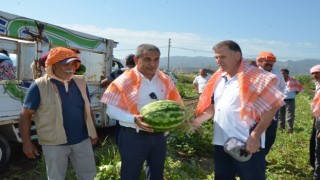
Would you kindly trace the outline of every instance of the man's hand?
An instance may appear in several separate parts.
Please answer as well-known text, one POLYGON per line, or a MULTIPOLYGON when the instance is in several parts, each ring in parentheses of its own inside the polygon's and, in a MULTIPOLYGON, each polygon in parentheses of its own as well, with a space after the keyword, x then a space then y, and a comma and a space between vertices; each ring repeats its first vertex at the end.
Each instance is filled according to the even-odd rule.
POLYGON ((202 124, 203 123, 209 120, 211 120, 214 115, 214 106, 211 104, 202 114, 193 119, 192 123, 190 124, 196 129, 198 129, 202 124))
POLYGON ((260 135, 259 137, 254 134, 256 133, 252 132, 247 140, 246 145, 246 151, 249 153, 255 153, 260 151, 260 135))
POLYGON ((40 155, 39 152, 39 151, 34 144, 30 141, 31 142, 23 143, 23 151, 25 155, 29 158, 34 159, 38 156, 40 155))
POLYGON ((20 115, 19 123, 19 127, 22 141, 23 147, 23 151, 25 155, 29 158, 35 159, 37 157, 35 156, 40 156, 39 151, 36 147, 32 142, 30 138, 31 121, 33 113, 35 112, 35 110, 25 109, 23 108, 20 115))
POLYGON ((260 151, 260 146, 261 148, 260 141, 261 135, 263 134, 270 125, 273 120, 273 118, 279 108, 280 107, 273 107, 273 108, 264 112, 261 116, 261 118, 259 122, 250 134, 247 140, 246 145, 246 151, 249 153, 255 153, 260 151))
POLYGON ((98 142, 98 137, 97 137, 93 139, 91 138, 90 137, 91 141, 91 144, 94 145, 98 142))
POLYGON ((148 124, 143 122, 143 115, 142 115, 138 114, 140 115, 135 115, 134 117, 134 121, 135 123, 141 130, 149 132, 154 132, 153 128, 149 125, 148 124))
POLYGON ((196 119, 198 118, 194 118, 191 123, 191 126, 195 129, 199 129, 201 127, 202 123, 203 122, 201 122, 198 120, 196 119))

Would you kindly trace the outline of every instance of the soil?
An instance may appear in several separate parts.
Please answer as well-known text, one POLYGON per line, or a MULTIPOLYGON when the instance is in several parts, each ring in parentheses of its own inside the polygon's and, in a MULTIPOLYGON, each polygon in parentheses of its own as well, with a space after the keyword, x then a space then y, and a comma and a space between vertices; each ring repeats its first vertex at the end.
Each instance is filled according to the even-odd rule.
MULTIPOLYGON (((200 165, 202 169, 206 170, 208 172, 213 172, 214 170, 213 157, 198 157, 197 160, 198 158, 199 165, 200 165)), ((192 98, 190 99, 184 100, 185 106, 188 107, 192 108, 194 111, 196 107, 198 102, 198 97, 194 98, 192 98)))
POLYGON ((22 144, 18 143, 11 143, 11 157, 7 168, 2 172, 0 172, 0 179, 11 179, 12 175, 16 173, 16 171, 22 172, 22 171, 26 172, 30 170, 35 167, 39 159, 28 159, 23 153, 22 148, 22 144))

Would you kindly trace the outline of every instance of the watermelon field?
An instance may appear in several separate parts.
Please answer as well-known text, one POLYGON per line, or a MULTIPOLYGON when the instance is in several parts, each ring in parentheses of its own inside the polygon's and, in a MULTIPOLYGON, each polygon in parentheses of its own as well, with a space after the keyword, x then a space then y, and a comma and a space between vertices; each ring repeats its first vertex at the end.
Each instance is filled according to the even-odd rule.
MULTIPOLYGON (((310 103, 312 96, 309 91, 314 89, 314 84, 309 76, 300 76, 296 78, 304 84, 305 92, 298 95, 296 101, 296 115, 294 133, 290 134, 286 132, 278 131, 276 141, 267 159, 271 163, 267 168, 267 179, 273 180, 280 179, 293 180, 312 179, 312 170, 309 164, 309 141, 312 124, 312 118, 310 108, 310 103)), ((213 132, 213 122, 209 121, 202 126, 200 130, 194 133, 190 134, 179 128, 171 131, 168 137, 168 151, 165 166, 165 180, 185 180, 202 179, 207 180, 214 179, 213 148, 212 142, 213 132)), ((95 147, 95 153, 97 168, 97 180, 113 179, 115 180, 120 179, 119 172, 121 164, 119 152, 112 136, 106 136, 99 145, 95 147)), ((42 157, 31 167, 27 171, 17 165, 11 165, 2 179, 8 179, 23 180, 28 179, 33 180, 37 179, 41 180, 46 178, 44 161, 42 157)), ((186 75, 180 74, 178 77, 179 82, 177 86, 181 95, 184 99, 185 105, 192 109, 196 106, 198 98, 192 87, 193 75, 186 75)), ((76 179, 75 174, 69 167, 67 179, 70 180, 76 179)), ((141 179, 144 179, 144 172, 141 172, 141 179)))

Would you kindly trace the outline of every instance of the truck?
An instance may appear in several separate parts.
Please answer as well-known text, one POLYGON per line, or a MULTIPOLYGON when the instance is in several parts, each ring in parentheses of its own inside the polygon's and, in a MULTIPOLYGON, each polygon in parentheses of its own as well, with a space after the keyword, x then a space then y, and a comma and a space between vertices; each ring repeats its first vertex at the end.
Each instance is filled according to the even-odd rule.
MULTIPOLYGON (((22 143, 19 132, 18 123, 24 97, 30 84, 37 78, 43 75, 45 71, 39 64, 39 58, 52 48, 60 46, 78 50, 81 61, 85 68, 85 72, 83 75, 87 81, 95 125, 99 128, 114 126, 116 121, 111 119, 106 115, 106 105, 99 102, 105 89, 100 87, 101 78, 105 77, 113 70, 117 68, 123 68, 121 62, 114 57, 113 52, 119 42, 113 40, 92 35, 47 23, 32 19, 0 11, 0 49, 5 49, 13 60, 16 73, 16 78, 12 80, 0 80, 0 171, 6 167, 9 161, 11 153, 10 143, 15 142, 22 143)), ((31 131, 33 140, 37 139, 35 126, 32 126, 31 131)))

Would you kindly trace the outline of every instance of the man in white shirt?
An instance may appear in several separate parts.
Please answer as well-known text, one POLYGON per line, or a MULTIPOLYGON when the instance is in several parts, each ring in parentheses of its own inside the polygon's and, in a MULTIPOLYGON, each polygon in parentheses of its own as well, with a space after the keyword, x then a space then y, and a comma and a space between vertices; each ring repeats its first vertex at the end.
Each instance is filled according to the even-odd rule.
POLYGON ((118 144, 122 163, 121 166, 121 180, 139 179, 144 162, 146 161, 146 173, 147 179, 158 180, 163 180, 163 176, 166 153, 166 137, 164 132, 156 132, 147 124, 143 122, 143 116, 139 112, 142 107, 147 104, 154 101, 167 99, 175 101, 182 104, 182 100, 176 87, 171 79, 158 69, 160 58, 160 51, 158 47, 150 44, 143 44, 138 46, 134 58, 136 66, 134 68, 127 70, 110 84, 102 97, 101 102, 108 105, 107 114, 113 119, 118 119, 121 127, 118 139, 118 144))
MULTIPOLYGON (((214 117, 214 140, 213 138, 214 149, 215 179, 236 179, 236 175, 243 179, 266 179, 265 174, 265 155, 264 148, 265 132, 277 110, 283 104, 284 95, 275 86, 275 75, 245 63, 243 59, 240 46, 234 41, 229 40, 220 42, 213 47, 216 61, 220 68, 215 72, 207 83, 198 103, 196 111, 196 117, 192 124, 196 128, 200 127, 202 123, 209 120, 214 117), (230 138, 239 140, 245 146, 241 146, 242 151, 235 151, 241 153, 236 153, 226 150, 230 138), (245 161, 241 160, 243 156, 249 156, 245 154, 251 154, 249 158, 245 158, 245 161)), ((239 147, 236 142, 233 146, 239 147)))
POLYGON ((207 72, 207 69, 200 69, 199 71, 199 75, 194 79, 193 84, 194 89, 195 87, 196 92, 200 94, 202 93, 205 86, 208 80, 209 80, 211 76, 212 75, 207 72))

